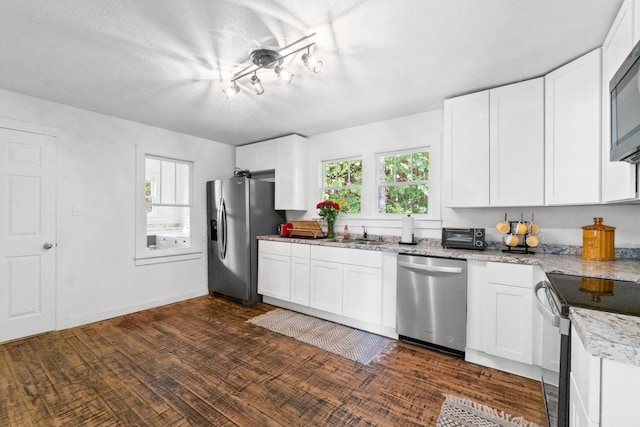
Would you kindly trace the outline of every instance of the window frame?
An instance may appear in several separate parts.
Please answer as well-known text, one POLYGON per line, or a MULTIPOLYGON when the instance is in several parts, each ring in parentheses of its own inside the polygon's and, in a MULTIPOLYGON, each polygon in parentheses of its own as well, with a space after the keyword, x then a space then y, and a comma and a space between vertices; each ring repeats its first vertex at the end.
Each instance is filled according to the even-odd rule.
POLYGON ((361 154, 356 156, 352 156, 334 159, 322 160, 320 166, 320 183, 321 181, 320 190, 319 201, 324 200, 325 190, 328 189, 345 189, 356 188, 360 190, 360 212, 354 213, 341 212, 340 216, 346 215, 350 218, 357 218, 363 215, 364 211, 364 206, 363 202, 364 198, 364 184, 366 179, 365 174, 364 158, 361 154), (350 185, 339 187, 325 187, 326 179, 326 166, 327 164, 343 162, 356 161, 356 160, 361 162, 362 176, 360 185, 350 185))
POLYGON ((136 169, 135 192, 136 197, 135 210, 135 253, 134 260, 136 266, 178 261, 200 258, 202 254, 200 238, 202 202, 200 197, 201 191, 201 186, 196 178, 198 167, 198 162, 180 152, 141 145, 136 145, 136 169), (189 226, 190 248, 178 248, 147 250, 147 214, 146 191, 146 157, 157 159, 189 164, 190 168, 189 178, 190 182, 189 195, 189 226))
POLYGON ((374 217, 380 219, 393 219, 405 217, 408 213, 384 213, 379 211, 378 200, 379 191, 381 187, 400 186, 406 186, 418 184, 426 184, 428 189, 429 204, 427 213, 410 213, 411 216, 417 219, 439 219, 439 207, 437 203, 433 203, 432 190, 432 186, 434 182, 432 178, 433 168, 432 156, 434 154, 430 146, 412 147, 411 148, 374 153, 374 166, 375 164, 374 182, 373 205, 374 217), (384 185, 387 183, 381 182, 381 173, 379 165, 383 158, 386 157, 417 153, 426 151, 429 155, 429 172, 428 170, 429 179, 426 180, 412 181, 405 183, 395 183, 392 185, 384 185), (437 208, 438 214, 433 213, 437 208))

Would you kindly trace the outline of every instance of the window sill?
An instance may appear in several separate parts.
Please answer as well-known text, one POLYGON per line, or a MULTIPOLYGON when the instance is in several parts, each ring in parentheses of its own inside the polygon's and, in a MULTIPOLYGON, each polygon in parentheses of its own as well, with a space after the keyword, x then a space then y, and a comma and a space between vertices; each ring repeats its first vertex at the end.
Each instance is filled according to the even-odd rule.
POLYGON ((160 250, 156 253, 150 254, 139 255, 134 258, 135 264, 137 266, 141 266, 164 263, 198 259, 202 257, 202 251, 196 250, 175 252, 175 251, 160 250))

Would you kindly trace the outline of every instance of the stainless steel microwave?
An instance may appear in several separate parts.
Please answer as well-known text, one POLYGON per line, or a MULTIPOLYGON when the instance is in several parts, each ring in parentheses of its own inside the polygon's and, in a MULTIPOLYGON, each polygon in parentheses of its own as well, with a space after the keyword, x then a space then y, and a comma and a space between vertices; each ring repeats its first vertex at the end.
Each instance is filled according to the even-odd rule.
POLYGON ((610 161, 624 161, 635 164, 640 162, 640 41, 625 60, 610 82, 611 134, 611 140, 610 161))
POLYGON ((486 246, 485 239, 485 228, 442 228, 442 247, 447 248, 465 249, 480 250, 484 250, 486 246))

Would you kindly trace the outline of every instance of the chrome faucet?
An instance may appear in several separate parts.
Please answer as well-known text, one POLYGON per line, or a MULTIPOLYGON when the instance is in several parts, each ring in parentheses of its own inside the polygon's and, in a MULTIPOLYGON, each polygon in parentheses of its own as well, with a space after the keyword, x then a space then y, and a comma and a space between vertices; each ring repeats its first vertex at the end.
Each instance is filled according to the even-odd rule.
POLYGON ((363 239, 366 239, 368 236, 367 230, 365 226, 362 226, 363 230, 363 239))

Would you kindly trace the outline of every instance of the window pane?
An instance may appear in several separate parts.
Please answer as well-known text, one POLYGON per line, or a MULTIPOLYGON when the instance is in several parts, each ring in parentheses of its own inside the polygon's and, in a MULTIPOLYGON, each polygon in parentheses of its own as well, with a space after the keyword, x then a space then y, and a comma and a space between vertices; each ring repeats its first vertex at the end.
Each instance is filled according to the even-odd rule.
POLYGON ((160 193, 160 199, 159 203, 166 204, 171 204, 176 203, 176 173, 175 162, 167 161, 161 161, 161 170, 160 193))
POLYGON ((361 192, 359 188, 351 188, 349 189, 343 189, 329 190, 325 191, 324 196, 325 199, 329 199, 338 202, 341 206, 346 203, 345 213, 360 213, 361 207, 361 192))
POLYGON ((182 163, 176 163, 176 204, 190 204, 190 190, 189 186, 190 176, 190 165, 182 163))
POLYGON ((411 154, 407 154, 403 155, 397 155, 395 164, 396 168, 396 182, 407 182, 412 180, 412 176, 411 171, 412 171, 411 162, 411 154))
POLYGON ((425 181, 429 179, 429 152, 419 152, 417 153, 413 153, 413 168, 412 172, 414 180, 423 180, 425 181))
POLYGON ((327 187, 333 187, 337 186, 337 164, 335 163, 326 163, 325 166, 325 182, 324 186, 327 187))
POLYGON ((403 213, 428 213, 428 189, 427 185, 421 184, 419 185, 410 185, 387 187, 379 187, 379 202, 378 204, 380 213, 403 213))
POLYGON ((349 161, 349 185, 362 185, 362 161, 360 160, 349 161))
POLYGON ((394 172, 395 168, 395 157, 393 156, 381 157, 380 168, 381 168, 380 173, 380 181, 389 183, 394 182, 395 174, 394 172))
POLYGON ((337 165, 337 172, 336 185, 337 187, 344 186, 349 182, 348 178, 349 166, 349 162, 347 161, 342 161, 344 162, 339 162, 335 165, 337 165))
POLYGON ((147 248, 150 250, 180 248, 187 248, 191 246, 190 241, 190 207, 155 206, 154 211, 156 215, 153 217, 147 217, 147 248))

